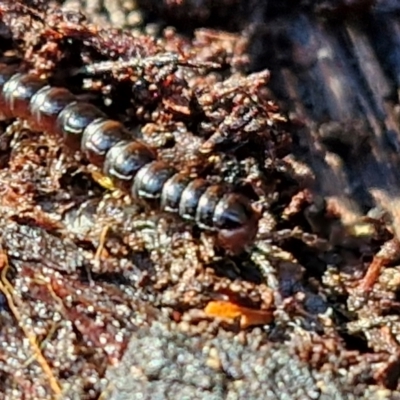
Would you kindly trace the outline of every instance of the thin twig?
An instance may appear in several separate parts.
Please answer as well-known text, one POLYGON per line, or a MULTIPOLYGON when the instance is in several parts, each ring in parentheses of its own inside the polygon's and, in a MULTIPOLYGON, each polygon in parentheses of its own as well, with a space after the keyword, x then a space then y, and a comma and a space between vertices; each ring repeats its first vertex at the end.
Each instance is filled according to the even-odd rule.
POLYGON ((10 309, 17 321, 20 327, 29 341, 35 357, 37 361, 47 377, 51 388, 57 398, 61 396, 62 392, 61 387, 53 373, 53 372, 42 353, 35 334, 23 323, 21 315, 18 308, 23 308, 23 304, 20 298, 16 295, 12 286, 6 276, 9 267, 8 258, 5 252, 1 250, 0 257, 0 268, 1 272, 0 283, 0 290, 6 298, 10 309))

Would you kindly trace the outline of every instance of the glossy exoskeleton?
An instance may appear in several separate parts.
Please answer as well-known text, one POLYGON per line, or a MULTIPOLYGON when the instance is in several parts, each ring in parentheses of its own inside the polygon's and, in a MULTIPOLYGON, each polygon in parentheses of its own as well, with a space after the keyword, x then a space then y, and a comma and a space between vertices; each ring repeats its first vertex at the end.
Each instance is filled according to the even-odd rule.
POLYGON ((202 178, 192 178, 185 173, 181 173, 163 161, 158 160, 156 152, 144 143, 134 139, 120 122, 108 119, 104 113, 92 104, 80 101, 66 88, 48 86, 48 82, 33 74, 17 73, 14 67, 0 63, 0 115, 1 119, 18 118, 26 120, 32 130, 41 131, 61 136, 67 146, 81 150, 89 162, 102 169, 104 175, 112 180, 115 185, 132 196, 164 211, 177 214, 185 220, 196 223, 201 229, 216 231, 222 246, 229 251, 235 253, 242 251, 245 246, 254 239, 258 224, 258 214, 247 197, 230 191, 222 185, 211 184, 202 178))

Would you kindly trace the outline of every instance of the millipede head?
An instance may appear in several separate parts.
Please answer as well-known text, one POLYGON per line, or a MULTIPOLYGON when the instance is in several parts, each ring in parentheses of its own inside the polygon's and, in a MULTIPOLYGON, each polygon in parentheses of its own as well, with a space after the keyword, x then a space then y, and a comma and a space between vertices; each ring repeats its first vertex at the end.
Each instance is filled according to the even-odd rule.
POLYGON ((239 194, 233 193, 229 193, 220 200, 216 207, 214 215, 214 224, 218 229, 218 235, 219 243, 224 249, 233 254, 237 254, 243 251, 245 247, 253 241, 257 232, 258 226, 258 221, 260 217, 259 213, 252 205, 249 199, 239 194))

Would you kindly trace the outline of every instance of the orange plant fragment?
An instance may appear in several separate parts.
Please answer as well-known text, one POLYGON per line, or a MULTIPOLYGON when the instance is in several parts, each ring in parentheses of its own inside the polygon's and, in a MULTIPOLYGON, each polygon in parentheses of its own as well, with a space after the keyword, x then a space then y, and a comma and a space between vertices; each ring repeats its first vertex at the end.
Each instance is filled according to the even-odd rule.
POLYGON ((207 316, 220 318, 225 319, 240 319, 240 326, 243 330, 251 326, 264 325, 269 323, 272 321, 273 315, 271 311, 263 310, 258 310, 246 307, 227 301, 210 301, 207 305, 204 310, 207 316))

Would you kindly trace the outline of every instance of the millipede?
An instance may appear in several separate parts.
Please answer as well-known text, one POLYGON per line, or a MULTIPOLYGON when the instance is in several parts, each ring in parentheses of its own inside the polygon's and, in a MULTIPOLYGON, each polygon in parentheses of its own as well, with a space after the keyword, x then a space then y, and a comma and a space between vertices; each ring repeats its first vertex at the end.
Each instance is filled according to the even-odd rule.
POLYGON ((120 122, 107 118, 104 112, 92 104, 78 100, 76 96, 66 88, 52 86, 44 79, 32 73, 21 73, 12 65, 0 64, 0 119, 20 118, 27 122, 30 129, 59 136, 67 146, 81 151, 88 162, 101 169, 104 176, 110 179, 114 185, 133 197, 163 211, 179 215, 183 220, 196 224, 200 229, 216 232, 219 244, 228 251, 234 253, 241 252, 255 237, 258 226, 259 214, 248 197, 232 191, 222 184, 213 184, 202 178, 194 178, 158 159, 156 151, 143 142, 133 138, 126 127, 120 122))

